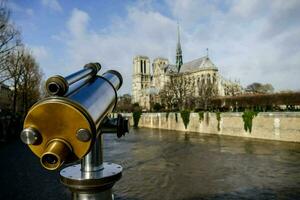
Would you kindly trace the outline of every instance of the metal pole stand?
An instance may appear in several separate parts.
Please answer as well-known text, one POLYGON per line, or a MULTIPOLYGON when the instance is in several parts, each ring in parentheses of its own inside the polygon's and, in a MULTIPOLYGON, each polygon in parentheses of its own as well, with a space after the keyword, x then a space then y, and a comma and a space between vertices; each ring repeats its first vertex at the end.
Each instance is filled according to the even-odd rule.
POLYGON ((100 134, 93 147, 89 153, 81 160, 81 164, 72 165, 62 169, 60 172, 60 179, 63 184, 71 190, 72 194, 72 199, 75 200, 114 200, 112 189, 113 185, 121 178, 122 174, 122 166, 112 163, 103 162, 102 143, 102 134, 100 134))

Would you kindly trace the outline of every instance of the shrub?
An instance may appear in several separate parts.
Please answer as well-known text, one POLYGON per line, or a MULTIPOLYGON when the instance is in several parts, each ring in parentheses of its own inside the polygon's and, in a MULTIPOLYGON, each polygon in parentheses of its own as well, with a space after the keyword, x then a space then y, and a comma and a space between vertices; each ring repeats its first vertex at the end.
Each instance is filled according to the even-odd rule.
POLYGON ((184 110, 180 112, 181 116, 182 119, 185 127, 186 130, 189 123, 190 115, 190 111, 188 110, 184 110))
POLYGON ((216 112, 216 118, 218 122, 218 127, 217 125, 218 131, 220 131, 220 127, 221 113, 220 112, 216 112))
POLYGON ((161 104, 157 103, 156 102, 153 106, 153 110, 156 112, 160 111, 161 109, 162 111, 163 106, 161 104))
POLYGON ((255 116, 257 116, 258 112, 256 112, 251 110, 248 110, 244 111, 244 112, 242 116, 244 123, 244 129, 247 133, 248 130, 250 134, 252 130, 252 121, 255 116))
POLYGON ((202 111, 200 112, 198 112, 199 118, 199 122, 202 122, 204 118, 204 112, 202 111))
POLYGON ((140 118, 142 114, 142 112, 138 110, 139 111, 134 111, 133 113, 134 127, 137 128, 139 123, 140 118))

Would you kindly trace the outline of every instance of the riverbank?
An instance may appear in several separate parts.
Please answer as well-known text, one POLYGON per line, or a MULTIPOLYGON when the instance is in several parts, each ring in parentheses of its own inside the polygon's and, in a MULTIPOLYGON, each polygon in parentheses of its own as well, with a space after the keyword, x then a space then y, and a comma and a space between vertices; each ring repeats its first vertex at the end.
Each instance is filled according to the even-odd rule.
MULTIPOLYGON (((230 113, 210 113, 190 113, 190 117, 189 122, 186 128, 185 127, 182 119, 180 113, 143 113, 139 122, 139 127, 173 130, 189 132, 194 132, 212 134, 225 135, 261 139, 294 142, 300 142, 300 112, 269 112, 259 113, 253 117, 251 128, 251 133, 249 130, 245 131, 245 122, 248 126, 250 123, 243 120, 243 113, 238 112, 230 113)), ((131 114, 123 114, 130 118, 131 126, 133 122, 131 114)))

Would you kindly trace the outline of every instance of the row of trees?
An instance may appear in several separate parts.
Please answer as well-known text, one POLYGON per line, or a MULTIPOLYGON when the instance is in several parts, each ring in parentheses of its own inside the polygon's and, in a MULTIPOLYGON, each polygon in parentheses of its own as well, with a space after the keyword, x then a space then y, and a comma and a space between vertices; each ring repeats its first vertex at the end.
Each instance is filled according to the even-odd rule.
POLYGON ((285 93, 261 94, 247 94, 239 96, 232 97, 222 97, 214 98, 211 103, 212 107, 220 109, 224 111, 236 110, 241 111, 246 109, 250 109, 258 111, 288 110, 292 111, 299 110, 300 100, 300 92, 283 92, 285 93))
POLYGON ((11 90, 11 109, 13 113, 19 113, 24 114, 33 103, 39 98, 40 94, 40 88, 39 88, 42 77, 42 73, 35 59, 32 55, 30 51, 24 45, 21 40, 21 36, 20 32, 16 27, 10 20, 10 13, 9 9, 5 6, 5 1, 1 1, 0 4, 0 84, 4 84, 9 86, 11 90))
MULTIPOLYGON (((180 110, 187 109, 194 110, 195 108, 203 110, 207 110, 210 105, 211 100, 218 95, 218 91, 216 82, 210 81, 206 81, 190 82, 185 80, 183 76, 178 75, 174 75, 170 77, 170 81, 166 83, 164 89, 159 92, 158 97, 160 98, 162 107, 163 107, 167 110, 180 110)), ((154 108, 155 103, 154 95, 152 103, 152 108, 154 108)))
POLYGON ((6 0, 0 0, 0 88, 1 97, 0 112, 0 141, 5 141, 11 138, 15 138, 21 130, 23 118, 30 106, 38 100, 40 96, 40 84, 42 77, 42 73, 35 59, 30 51, 26 48, 21 39, 21 33, 11 21, 10 16, 10 12, 6 5, 6 0))
MULTIPOLYGON (((242 111, 249 108, 259 111, 284 110, 293 110, 297 109, 297 105, 300 105, 300 94, 296 92, 289 92, 273 93, 274 90, 271 84, 252 83, 246 87, 246 93, 242 95, 234 95, 222 97, 218 96, 217 85, 212 82, 198 82, 197 84, 191 85, 179 76, 173 76, 170 80, 160 92, 159 94, 155 94, 151 96, 151 111, 159 112, 160 111, 175 111, 187 109, 190 110, 208 110, 231 111, 233 110, 238 111, 242 111)), ((131 97, 128 93, 118 98, 117 111, 120 112, 133 112, 135 105, 131 103, 131 97)))

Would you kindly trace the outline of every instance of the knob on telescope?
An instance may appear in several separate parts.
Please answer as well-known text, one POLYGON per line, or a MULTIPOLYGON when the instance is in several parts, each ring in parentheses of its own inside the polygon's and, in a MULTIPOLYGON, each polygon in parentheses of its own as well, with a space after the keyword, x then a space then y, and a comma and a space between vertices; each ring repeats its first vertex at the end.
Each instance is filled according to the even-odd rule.
POLYGON ((125 118, 120 114, 118 114, 117 118, 110 118, 106 117, 106 118, 103 122, 100 127, 101 127, 101 133, 116 133, 118 138, 125 136, 126 133, 129 133, 129 122, 127 118, 125 118))

